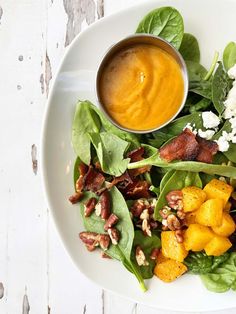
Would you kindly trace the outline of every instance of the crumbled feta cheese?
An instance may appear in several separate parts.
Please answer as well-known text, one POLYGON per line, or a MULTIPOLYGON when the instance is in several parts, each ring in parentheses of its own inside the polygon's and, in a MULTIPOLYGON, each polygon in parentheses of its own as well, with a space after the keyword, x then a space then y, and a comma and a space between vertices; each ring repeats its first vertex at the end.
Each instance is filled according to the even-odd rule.
POLYGON ((219 151, 223 152, 228 151, 229 147, 229 142, 222 136, 217 140, 216 141, 217 145, 218 143, 219 151))
POLYGON ((211 111, 207 111, 202 113, 203 126, 207 129, 216 128, 220 124, 220 120, 218 116, 211 111))
POLYGON ((204 131, 200 129, 198 131, 198 135, 203 138, 209 140, 212 138, 215 133, 215 131, 213 130, 208 130, 204 131))
POLYGON ((197 130, 195 128, 194 130, 195 124, 193 126, 189 123, 187 123, 185 127, 182 129, 185 130, 187 128, 188 129, 194 134, 196 135, 197 134, 197 130))
POLYGON ((229 69, 227 73, 228 73, 229 77, 232 79, 236 79, 236 63, 234 66, 229 69))
POLYGON ((228 74, 231 79, 234 79, 233 86, 230 90, 224 102, 225 110, 223 115, 225 119, 229 119, 236 116, 236 77, 236 64, 228 70, 228 74))

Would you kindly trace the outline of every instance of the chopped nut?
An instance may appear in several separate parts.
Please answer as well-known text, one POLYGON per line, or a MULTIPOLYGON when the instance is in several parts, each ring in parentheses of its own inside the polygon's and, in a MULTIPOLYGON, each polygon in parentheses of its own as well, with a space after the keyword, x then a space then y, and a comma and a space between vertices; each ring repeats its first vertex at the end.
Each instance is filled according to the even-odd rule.
POLYGON ((98 202, 95 207, 95 214, 99 217, 101 214, 101 204, 102 203, 98 202))
POLYGON ((86 203, 84 205, 84 213, 85 217, 89 217, 92 213, 94 211, 95 207, 97 201, 96 198, 92 197, 93 198, 88 199, 86 203))
POLYGON ((158 222, 153 220, 152 221, 151 219, 150 224, 151 229, 156 229, 158 226, 158 222))
POLYGON ((114 228, 110 228, 107 230, 110 237, 111 241, 113 245, 117 245, 120 237, 120 233, 119 233, 118 229, 114 228))
POLYGON ((150 259, 155 260, 157 260, 158 255, 160 251, 159 248, 153 248, 151 252, 150 259))
POLYGON ((81 198, 82 198, 83 194, 80 190, 80 192, 77 192, 69 197, 69 201, 73 204, 77 203, 81 198))
POLYGON ((185 218, 186 214, 183 210, 178 210, 177 213, 178 218, 180 218, 182 220, 185 218))
POLYGON ((168 219, 163 219, 162 221, 162 225, 166 227, 168 227, 167 220, 168 219))
POLYGON ((181 225, 179 220, 178 219, 174 214, 170 214, 167 218, 167 225, 170 230, 174 231, 180 229, 181 225))
POLYGON ((183 243, 184 239, 182 230, 176 230, 175 232, 175 236, 177 240, 178 243, 183 243))
POLYGON ((176 210, 181 210, 183 207, 183 200, 182 202, 183 195, 181 190, 175 190, 170 192, 166 195, 166 199, 168 203, 168 206, 176 210))
POLYGON ((148 266, 149 264, 149 262, 147 261, 144 253, 140 246, 137 246, 136 248, 135 255, 137 263, 140 266, 148 266))
POLYGON ((152 235, 150 228, 150 225, 147 219, 144 219, 142 222, 142 229, 145 234, 151 237, 152 235))
POLYGON ((99 237, 99 243, 100 247, 104 250, 107 250, 110 244, 110 237, 106 234, 100 234, 99 237))
POLYGON ((99 244, 100 236, 98 233, 92 232, 81 232, 79 235, 79 236, 82 241, 86 246, 89 251, 93 251, 99 244))
POLYGON ((146 220, 144 219, 148 220, 149 218, 149 214, 148 209, 147 209, 143 210, 143 211, 140 216, 141 221, 142 220, 146 220))
POLYGON ((159 212, 162 218, 166 219, 171 212, 171 208, 168 206, 164 206, 159 212))
POLYGON ((136 217, 140 217, 140 216, 142 212, 146 207, 146 206, 143 199, 138 199, 140 200, 135 201, 133 205, 130 210, 133 216, 136 217))
POLYGON ((101 217, 103 220, 107 220, 110 215, 110 199, 109 192, 107 190, 102 193, 99 201, 101 205, 101 217))
POLYGON ((118 221, 119 219, 116 215, 112 213, 107 220, 104 226, 104 230, 106 231, 110 228, 114 226, 118 221))

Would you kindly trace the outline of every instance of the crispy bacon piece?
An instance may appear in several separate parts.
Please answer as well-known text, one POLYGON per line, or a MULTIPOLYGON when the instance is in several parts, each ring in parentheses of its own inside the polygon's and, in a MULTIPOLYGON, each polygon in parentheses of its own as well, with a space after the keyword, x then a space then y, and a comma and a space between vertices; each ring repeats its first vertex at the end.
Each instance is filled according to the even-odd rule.
POLYGON ((78 168, 79 173, 80 175, 76 182, 75 187, 77 193, 78 191, 78 193, 82 191, 84 187, 84 177, 88 170, 88 166, 83 163, 81 163, 78 168))
POLYGON ((199 145, 199 149, 198 153, 196 157, 196 160, 200 162, 211 163, 213 162, 213 156, 217 153, 218 149, 218 145, 216 142, 209 140, 207 140, 198 136, 196 138, 199 145))
MULTIPOLYGON (((144 147, 140 147, 137 149, 132 151, 127 154, 127 157, 131 159, 131 162, 136 162, 141 160, 144 159, 143 156, 145 152, 145 151, 144 147)), ((129 173, 131 177, 135 177, 146 172, 150 171, 151 167, 152 166, 145 166, 140 168, 129 170, 129 173)))
POLYGON ((199 149, 199 145, 196 139, 195 134, 191 132, 187 127, 182 133, 175 138, 169 143, 160 148, 160 157, 164 159, 169 162, 173 161, 174 160, 194 160, 198 154, 199 149))
POLYGON ((84 189, 90 191, 94 192, 98 191, 101 187, 105 180, 105 177, 99 172, 95 170, 94 170, 93 166, 90 165, 88 171, 84 177, 84 189))
POLYGON ((137 180, 137 179, 131 184, 129 184, 127 188, 123 191, 122 192, 126 197, 128 199, 149 198, 151 197, 151 195, 149 189, 150 186, 148 182, 147 181, 137 180))
POLYGON ((131 162, 134 162, 139 161, 143 159, 143 155, 145 151, 144 148, 145 147, 140 147, 132 151, 127 154, 127 157, 131 159, 131 162))
POLYGON ((115 177, 111 182, 108 187, 109 189, 115 185, 117 185, 121 188, 126 188, 129 184, 133 183, 133 182, 128 172, 126 171, 125 173, 118 177, 115 177))

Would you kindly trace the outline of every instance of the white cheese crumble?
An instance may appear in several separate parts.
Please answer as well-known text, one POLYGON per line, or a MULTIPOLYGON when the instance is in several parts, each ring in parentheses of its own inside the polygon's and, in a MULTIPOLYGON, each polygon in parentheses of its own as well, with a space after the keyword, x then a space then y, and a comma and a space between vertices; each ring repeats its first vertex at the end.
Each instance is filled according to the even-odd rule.
POLYGON ((198 130, 198 134, 200 137, 205 139, 208 140, 212 139, 213 135, 214 137, 215 131, 213 130, 208 130, 204 131, 200 129, 198 130))
POLYGON ((220 123, 220 120, 218 116, 211 111, 205 111, 207 112, 203 112, 202 115, 203 125, 206 129, 217 128, 220 123))
POLYGON ((225 101, 224 102, 225 109, 224 113, 224 117, 225 119, 229 119, 236 116, 236 77, 236 64, 228 70, 228 74, 230 78, 234 80, 233 85, 233 86, 230 90, 225 101))

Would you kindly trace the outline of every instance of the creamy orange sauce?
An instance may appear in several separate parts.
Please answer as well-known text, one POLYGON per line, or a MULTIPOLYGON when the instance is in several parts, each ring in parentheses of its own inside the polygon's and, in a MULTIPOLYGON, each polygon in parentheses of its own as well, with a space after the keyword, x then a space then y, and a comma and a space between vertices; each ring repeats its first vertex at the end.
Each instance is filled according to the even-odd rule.
POLYGON ((174 58, 169 54, 163 50, 152 45, 144 44, 139 44, 124 49, 113 56, 108 62, 104 68, 99 85, 101 100, 108 114, 121 126, 134 130, 147 130, 158 127, 166 122, 174 116, 180 107, 184 94, 184 82, 180 67, 174 58))

